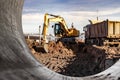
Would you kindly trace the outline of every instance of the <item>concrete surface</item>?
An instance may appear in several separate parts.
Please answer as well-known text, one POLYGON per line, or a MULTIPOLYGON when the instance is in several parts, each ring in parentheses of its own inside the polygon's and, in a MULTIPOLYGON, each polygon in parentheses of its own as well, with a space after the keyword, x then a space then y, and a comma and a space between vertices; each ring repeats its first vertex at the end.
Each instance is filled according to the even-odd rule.
POLYGON ((56 73, 48 69, 37 61, 31 54, 25 42, 24 36, 23 36, 21 19, 23 3, 24 3, 24 0, 0 0, 0 80, 120 80, 120 60, 113 66, 105 71, 95 75, 86 77, 74 77, 64 76, 56 73))

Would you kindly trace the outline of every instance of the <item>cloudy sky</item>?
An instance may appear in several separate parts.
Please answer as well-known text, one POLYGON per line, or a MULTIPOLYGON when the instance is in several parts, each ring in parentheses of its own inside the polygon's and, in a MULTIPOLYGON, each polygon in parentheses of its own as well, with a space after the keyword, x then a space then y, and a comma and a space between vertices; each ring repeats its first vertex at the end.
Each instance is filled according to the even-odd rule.
MULTIPOLYGON (((71 27, 72 22, 76 28, 80 30, 80 32, 83 32, 83 27, 88 24, 89 24, 88 20, 96 20, 97 15, 99 18, 99 20, 107 20, 105 19, 114 20, 120 20, 120 0, 25 0, 23 10, 23 14, 22 18, 23 22, 23 29, 24 33, 38 33, 39 31, 39 26, 40 24, 43 28, 44 14, 47 13, 63 16, 69 28, 70 27, 71 27)), ((53 32, 52 31, 51 27, 49 30, 49 33, 53 32)))

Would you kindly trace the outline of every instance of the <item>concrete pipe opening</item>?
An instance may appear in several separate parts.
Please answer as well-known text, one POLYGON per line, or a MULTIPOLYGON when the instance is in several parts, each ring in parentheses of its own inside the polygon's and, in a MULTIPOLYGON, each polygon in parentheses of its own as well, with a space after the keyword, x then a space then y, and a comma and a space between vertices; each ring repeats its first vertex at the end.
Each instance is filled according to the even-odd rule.
POLYGON ((22 9, 24 1, 25 0, 0 0, 0 80, 119 80, 120 78, 120 61, 117 61, 113 66, 106 70, 102 72, 91 76, 81 77, 73 77, 62 75, 50 70, 37 61, 33 56, 28 48, 23 35, 22 26, 21 16, 22 14, 22 9))

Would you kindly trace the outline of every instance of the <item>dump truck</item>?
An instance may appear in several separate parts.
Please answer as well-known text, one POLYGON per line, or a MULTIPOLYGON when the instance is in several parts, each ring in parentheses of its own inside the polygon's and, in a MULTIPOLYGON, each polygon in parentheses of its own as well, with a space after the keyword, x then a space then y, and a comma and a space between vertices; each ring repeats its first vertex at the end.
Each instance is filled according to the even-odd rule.
POLYGON ((110 21, 107 19, 108 20, 95 22, 90 20, 90 24, 86 25, 83 29, 85 32, 85 43, 88 44, 104 45, 119 46, 120 44, 120 21, 110 21))

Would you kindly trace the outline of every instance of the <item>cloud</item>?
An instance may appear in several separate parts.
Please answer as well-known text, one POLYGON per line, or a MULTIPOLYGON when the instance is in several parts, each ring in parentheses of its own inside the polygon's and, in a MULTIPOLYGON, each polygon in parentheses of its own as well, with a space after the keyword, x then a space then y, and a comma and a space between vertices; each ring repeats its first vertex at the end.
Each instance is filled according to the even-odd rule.
MULTIPOLYGON (((51 12, 49 13, 54 12, 62 12, 67 11, 65 12, 77 11, 81 11, 80 14, 85 13, 89 12, 88 13, 88 14, 93 15, 94 12, 95 14, 98 9, 100 14, 101 12, 102 16, 103 14, 108 14, 107 12, 109 11, 108 10, 112 9, 114 13, 115 12, 117 12, 113 9, 120 8, 120 0, 115 1, 113 0, 64 0, 66 1, 60 0, 47 0, 49 1, 43 0, 38 0, 40 1, 36 0, 26 0, 25 3, 23 10, 23 13, 38 13, 38 12, 40 13, 51 12)), ((109 15, 110 14, 112 13, 109 13, 109 15)))
POLYGON ((116 9, 112 9, 104 11, 100 11, 101 13, 101 15, 109 15, 116 14, 120 13, 120 8, 114 8, 116 9))
MULTIPOLYGON (((102 11, 99 10, 97 14, 97 11, 72 11, 66 12, 68 11, 60 12, 52 12, 51 14, 59 15, 65 18, 66 20, 66 21, 70 22, 75 21, 76 22, 77 21, 81 21, 92 18, 96 18, 98 16, 102 17, 109 16, 108 19, 110 16, 114 17, 117 15, 115 14, 120 14, 120 8, 115 8, 117 9, 113 9, 102 11)), ((29 22, 29 21, 33 23, 34 22, 35 24, 35 20, 37 23, 39 20, 39 23, 43 23, 44 19, 44 13, 40 13, 36 12, 37 13, 31 13, 23 14, 23 21, 25 22, 29 22)), ((36 11, 37 10, 31 9, 32 11, 36 11)))
POLYGON ((22 20, 23 20, 23 27, 25 32, 38 32, 38 26, 41 25, 42 27, 44 20, 44 15, 46 12, 49 13, 58 15, 62 16, 65 20, 68 26, 71 26, 72 21, 73 22, 76 28, 80 30, 82 30, 82 27, 88 24, 88 19, 96 19, 97 16, 99 16, 99 19, 105 20, 106 19, 116 20, 120 20, 120 0, 88 0, 25 0, 25 4, 24 4, 22 20), (97 11, 98 9, 98 13, 97 11))
POLYGON ((98 9, 102 9, 104 10, 110 8, 115 8, 120 7, 120 1, 118 0, 117 1, 111 0, 38 0, 40 1, 36 0, 26 0, 25 2, 25 6, 23 7, 28 8, 32 9, 30 8, 37 9, 35 8, 40 9, 44 9, 41 11, 49 11, 47 10, 51 11, 49 10, 54 11, 69 11, 73 10, 71 11, 78 10, 90 10, 92 11, 98 9))
POLYGON ((22 16, 23 30, 24 33, 38 33, 39 31, 38 32, 39 28, 39 24, 40 25, 42 26, 43 24, 44 19, 43 21, 43 19, 44 15, 39 13, 26 13, 28 14, 23 14, 22 16))
MULTIPOLYGON (((120 8, 115 8, 117 9, 102 10, 103 11, 99 10, 97 14, 97 11, 66 11, 60 12, 58 11, 50 13, 50 14, 59 15, 64 18, 69 28, 73 22, 74 24, 74 26, 82 32, 82 28, 86 25, 89 24, 88 19, 95 20, 98 15, 99 17, 99 19, 104 20, 108 19, 113 20, 120 20, 120 17, 116 17, 116 14, 120 14, 120 8)), ((33 32, 38 32, 38 27, 39 25, 43 26, 44 18, 44 14, 46 13, 32 12, 34 13, 29 13, 23 14, 22 18, 23 22, 23 26, 24 32, 31 32, 35 33, 33 32)), ((33 11, 37 11, 33 9, 30 9, 31 12, 31 10, 33 11)))
POLYGON ((43 14, 37 13, 29 13, 27 14, 23 14, 22 18, 24 19, 22 20, 39 20, 43 18, 43 14))
MULTIPOLYGON (((114 9, 102 10, 100 10, 96 11, 98 10, 94 11, 64 11, 60 12, 62 11, 58 12, 60 11, 52 12, 51 13, 59 15, 65 15, 69 16, 67 15, 76 16, 94 16, 99 15, 103 16, 108 15, 112 15, 120 13, 120 8, 118 8, 114 9)), ((33 18, 38 17, 45 15, 42 13, 37 13, 40 11, 37 9, 24 9, 24 11, 29 12, 29 11, 33 13, 29 13, 25 15, 22 16, 25 17, 30 16, 32 17, 30 18, 35 17, 33 18), (32 15, 33 14, 35 15, 32 15)))
POLYGON ((77 17, 86 18, 98 16, 114 16, 115 18, 116 14, 120 14, 120 8, 117 8, 115 9, 101 10, 96 11, 98 10, 94 11, 71 11, 57 12, 53 12, 53 14, 56 14, 61 15, 65 17, 67 16, 70 17, 77 17))
POLYGON ((33 12, 31 13, 35 12, 38 12, 40 10, 38 9, 34 9, 26 8, 22 10, 25 12, 33 12))

